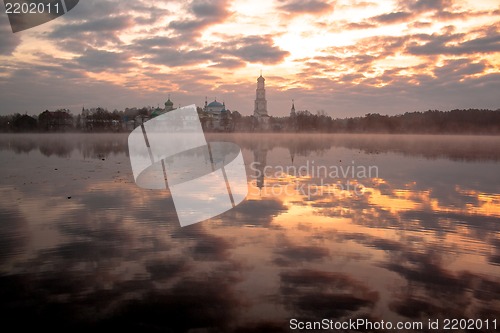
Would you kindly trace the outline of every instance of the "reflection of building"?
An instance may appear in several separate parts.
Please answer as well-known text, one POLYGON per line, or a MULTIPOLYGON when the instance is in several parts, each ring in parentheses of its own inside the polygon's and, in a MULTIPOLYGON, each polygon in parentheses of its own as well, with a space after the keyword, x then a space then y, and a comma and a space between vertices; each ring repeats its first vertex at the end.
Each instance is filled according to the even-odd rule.
POLYGON ((267 162, 267 153, 268 149, 260 145, 254 149, 254 163, 256 167, 256 175, 257 179, 256 182, 256 186, 260 189, 264 188, 265 176, 265 169, 267 162))
POLYGON ((213 130, 226 130, 229 124, 229 111, 226 109, 224 101, 223 103, 218 102, 215 98, 215 100, 207 104, 207 100, 205 100, 204 112, 205 112, 208 118, 207 123, 207 128, 213 130))
POLYGON ((295 143, 296 142, 291 142, 290 146, 289 144, 289 149, 290 157, 292 165, 293 165, 296 152, 295 143))
POLYGON ((267 107, 267 101, 265 95, 265 80, 261 74, 257 81, 256 97, 254 111, 254 116, 256 119, 256 128, 263 130, 268 130, 270 127, 270 118, 268 114, 267 107))

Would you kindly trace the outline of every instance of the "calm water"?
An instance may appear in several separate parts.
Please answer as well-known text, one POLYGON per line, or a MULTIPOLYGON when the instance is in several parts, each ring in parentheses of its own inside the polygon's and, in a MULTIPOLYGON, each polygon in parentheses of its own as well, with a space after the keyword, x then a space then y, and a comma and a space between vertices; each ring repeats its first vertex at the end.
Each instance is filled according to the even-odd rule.
POLYGON ((239 332, 289 331, 289 319, 309 320, 361 318, 390 321, 423 321, 448 318, 500 319, 500 137, 325 135, 211 135, 210 140, 237 142, 242 149, 247 167, 249 193, 245 201, 234 209, 207 221, 181 229, 168 191, 144 190, 134 184, 127 149, 127 134, 86 135, 61 134, 57 135, 0 135, 0 307, 2 322, 25 326, 79 329, 124 328, 137 331, 192 332, 218 331, 239 332))

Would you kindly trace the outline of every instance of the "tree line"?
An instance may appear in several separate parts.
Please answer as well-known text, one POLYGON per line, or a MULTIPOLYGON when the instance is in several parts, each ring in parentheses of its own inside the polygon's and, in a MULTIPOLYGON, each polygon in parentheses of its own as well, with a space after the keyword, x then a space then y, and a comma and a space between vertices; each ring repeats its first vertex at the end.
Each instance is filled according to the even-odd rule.
POLYGON ((313 114, 306 112, 299 112, 293 125, 292 128, 298 132, 329 132, 352 133, 395 133, 436 134, 444 133, 449 134, 460 134, 464 133, 477 134, 500 134, 500 110, 470 109, 464 110, 457 109, 449 111, 430 110, 423 112, 408 112, 403 114, 390 116, 373 113, 369 113, 362 117, 358 117, 339 119, 335 119, 323 114, 313 114))
MULTIPOLYGON (((449 111, 430 110, 423 112, 408 112, 403 114, 390 116, 371 113, 361 117, 342 118, 333 118, 323 112, 312 113, 308 111, 299 111, 295 116, 275 117, 270 118, 271 132, 312 132, 335 133, 403 133, 426 134, 500 134, 500 110, 471 109, 463 110, 456 109, 449 111)), ((96 132, 130 132, 137 124, 137 118, 142 124, 151 114, 151 108, 128 108, 123 111, 109 111, 103 108, 84 109, 81 113, 75 116, 69 110, 61 109, 54 111, 45 111, 36 116, 32 116, 25 114, 18 114, 0 116, 0 132, 63 132, 67 131, 96 132)), ((256 119, 252 116, 243 116, 238 111, 234 111, 229 114, 225 128, 229 131, 246 132, 259 131, 256 119)), ((198 112, 202 124, 206 124, 209 120, 200 108, 198 112)))

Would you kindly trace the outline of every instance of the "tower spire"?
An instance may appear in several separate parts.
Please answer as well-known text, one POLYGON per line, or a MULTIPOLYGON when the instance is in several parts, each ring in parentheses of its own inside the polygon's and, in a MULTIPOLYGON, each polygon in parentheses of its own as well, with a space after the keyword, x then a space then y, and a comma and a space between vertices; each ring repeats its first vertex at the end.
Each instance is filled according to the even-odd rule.
POLYGON ((292 105, 290 113, 290 117, 292 117, 292 118, 296 116, 296 113, 294 103, 294 99, 292 99, 292 105))

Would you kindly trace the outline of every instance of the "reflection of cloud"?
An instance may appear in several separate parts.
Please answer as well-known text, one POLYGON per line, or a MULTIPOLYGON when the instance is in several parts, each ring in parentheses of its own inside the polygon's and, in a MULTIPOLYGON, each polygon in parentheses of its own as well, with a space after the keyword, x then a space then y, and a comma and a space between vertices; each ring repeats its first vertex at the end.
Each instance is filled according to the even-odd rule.
POLYGON ((350 240, 368 247, 384 251, 386 255, 377 265, 397 274, 404 280, 404 287, 392 289, 392 297, 389 308, 398 314, 410 318, 424 318, 446 315, 463 318, 477 317, 479 313, 483 312, 482 306, 486 303, 493 308, 500 292, 500 280, 493 276, 487 276, 469 271, 470 267, 459 254, 463 249, 455 248, 429 238, 416 236, 412 237, 402 236, 400 240, 390 239, 385 239, 366 233, 346 233, 342 232, 335 235, 340 242, 350 240), (450 268, 458 263, 463 270, 450 268))
POLYGON ((233 333, 260 333, 264 332, 269 333, 281 333, 290 332, 287 328, 289 323, 284 321, 282 322, 261 322, 254 324, 246 324, 245 326, 236 328, 233 333))
POLYGON ((183 228, 179 230, 171 236, 175 239, 185 239, 194 241, 194 245, 189 247, 188 253, 194 260, 201 261, 223 261, 227 260, 229 254, 228 250, 234 246, 224 238, 209 234, 201 226, 196 228, 194 224, 183 228))
POLYGON ((158 291, 145 281, 139 280, 115 285, 113 289, 84 289, 83 286, 93 287, 88 280, 91 276, 83 276, 69 272, 64 274, 40 277, 35 275, 13 275, 0 277, 0 284, 4 287, 0 291, 0 309, 5 316, 4 324, 16 324, 18 328, 46 328, 85 331, 111 329, 122 329, 126 331, 171 331, 178 332, 203 327, 214 327, 223 328, 229 326, 236 320, 241 308, 240 298, 231 288, 231 283, 224 276, 233 272, 215 272, 207 280, 185 279, 164 290, 158 291))
POLYGON ((119 310, 104 322, 105 327, 123 328, 127 330, 144 330, 145 326, 160 331, 188 332, 190 329, 211 328, 227 329, 236 320, 240 310, 240 299, 231 288, 226 279, 221 279, 217 275, 203 281, 189 279, 181 281, 168 290, 158 293, 152 293, 139 300, 122 302, 119 306, 119 310))
POLYGON ((344 233, 339 236, 342 240, 353 240, 361 244, 381 250, 388 251, 399 251, 403 249, 404 245, 396 241, 388 239, 374 237, 366 234, 358 233, 350 234, 348 233, 344 233))
POLYGON ((459 151, 459 155, 487 142, 482 154, 489 150, 494 157, 495 138, 456 138, 458 143, 447 143, 446 138, 413 138, 400 149, 387 142, 396 137, 376 136, 320 136, 296 137, 276 135, 259 137, 257 142, 239 134, 248 149, 266 144, 268 164, 291 163, 290 154, 295 153, 295 166, 307 159, 330 165, 340 160, 349 165, 351 158, 380 166, 380 178, 363 180, 368 192, 361 196, 318 197, 306 202, 298 195, 291 198, 256 195, 230 211, 202 224, 179 229, 169 192, 141 190, 133 185, 121 135, 114 141, 98 135, 94 142, 91 136, 67 136, 71 159, 41 156, 36 150, 41 144, 35 139, 16 144, 1 137, 1 153, 16 157, 4 161, 7 177, 2 178, 1 220, 15 227, 0 230, 7 240, 21 236, 21 248, 0 242, 14 262, 3 264, 0 280, 0 309, 5 325, 47 327, 87 331, 105 329, 181 331, 200 330, 255 332, 286 328, 288 318, 358 317, 383 315, 384 321, 397 315, 418 320, 453 315, 462 318, 485 318, 499 315, 500 281, 495 274, 499 256, 496 163, 470 163, 412 158, 423 146, 442 145, 444 155, 450 156, 445 147, 459 151), (395 154, 362 153, 354 147, 376 148, 377 143, 385 149, 389 146, 395 154), (106 160, 94 159, 98 153, 108 152, 106 160), (16 163, 29 162, 30 169, 18 168, 16 163), (114 181, 118 170, 127 181, 114 181), (42 178, 35 186, 23 185, 37 178, 42 178), (60 194, 68 192, 73 196, 70 201, 60 194), (16 149, 33 153, 14 155, 16 149), (49 237, 39 231, 51 230, 49 237), (50 243, 38 243, 50 238, 50 243))
POLYGON ((26 244, 26 222, 23 216, 18 210, 10 208, 0 207, 0 263, 2 263, 21 251, 26 244))
POLYGON ((493 307, 500 294, 500 280, 492 279, 466 271, 453 273, 445 268, 446 262, 435 257, 437 252, 432 249, 419 253, 413 252, 409 249, 404 251, 399 255, 394 255, 384 267, 401 275, 408 282, 401 295, 398 294, 394 301, 390 304, 391 309, 401 315, 413 318, 418 317, 449 315, 462 318, 470 317, 475 318, 482 311, 478 301, 482 304, 486 303, 493 307))
POLYGON ((372 291, 365 285, 344 274, 304 269, 297 271, 285 271, 280 274, 281 284, 281 290, 284 300, 285 306, 291 308, 296 314, 310 318, 337 318, 363 309, 372 307, 378 299, 378 294, 372 291))
POLYGON ((409 298, 402 298, 399 300, 390 304, 390 309, 396 313, 405 317, 410 318, 433 318, 439 313, 443 312, 444 309, 436 307, 435 305, 430 302, 418 299, 407 297, 409 298))
POLYGON ((406 280, 422 283, 423 287, 433 291, 438 290, 443 293, 454 291, 455 297, 458 297, 457 292, 457 288, 462 290, 466 284, 465 280, 460 279, 444 269, 440 264, 437 258, 432 258, 430 253, 404 253, 400 260, 403 262, 390 262, 385 265, 386 268, 399 274, 405 277, 406 280))
POLYGON ((401 218, 405 221, 409 221, 418 222, 421 228, 425 230, 431 230, 441 234, 459 232, 462 227, 467 227, 470 231, 469 236, 483 240, 490 233, 498 232, 499 229, 500 217, 496 217, 490 216, 449 212, 429 211, 408 211, 400 213, 401 218), (448 222, 453 221, 453 223, 448 222))
MULTIPOLYGON (((149 330, 143 327, 158 327, 165 331, 179 331, 202 327, 223 327, 236 318, 242 306, 240 302, 244 297, 233 292, 232 286, 240 281, 242 266, 230 259, 231 242, 222 237, 210 234, 206 229, 193 227, 180 229, 175 221, 165 220, 165 198, 158 198, 154 193, 139 191, 133 186, 110 183, 81 184, 76 197, 57 208, 64 212, 49 221, 39 221, 59 230, 61 234, 49 248, 40 248, 30 243, 33 252, 28 259, 17 261, 10 277, 0 277, 0 284, 10 290, 0 290, 0 311, 8 316, 7 323, 19 322, 17 327, 28 328, 49 326, 53 329, 84 330, 115 328, 149 330), (193 261, 210 261, 205 265, 192 265, 193 261), (97 201, 91 196, 98 193, 97 201), (65 318, 57 319, 60 314, 65 318)), ((8 241, 20 241, 11 233, 6 233, 8 241)), ((8 231, 16 231, 14 224, 10 222, 8 231)), ((5 253, 12 255, 4 245, 5 253)), ((6 214, 2 220, 9 222, 6 214)), ((15 221, 24 221, 18 216, 15 221)), ((19 233, 25 235, 27 230, 19 233)))
POLYGON ((492 241, 492 244, 494 248, 494 253, 492 253, 489 257, 489 262, 495 265, 496 265, 500 266, 500 239, 497 238, 492 241))
POLYGON ((121 257, 124 254, 121 246, 115 243, 86 241, 87 242, 74 242, 69 244, 65 244, 49 250, 44 253, 42 252, 40 259, 51 258, 55 257, 68 263, 76 264, 80 262, 92 262, 97 260, 100 258, 105 258, 109 259, 121 257))
POLYGON ((151 274, 151 279, 156 281, 174 278, 183 273, 187 272, 189 268, 187 265, 186 261, 180 259, 172 258, 167 257, 167 258, 158 259, 149 261, 145 264, 147 271, 151 274))
POLYGON ((273 199, 254 200, 248 199, 243 202, 231 210, 222 215, 222 222, 228 225, 245 225, 265 227, 270 227, 271 223, 276 216, 285 212, 286 212, 287 208, 281 201, 273 199))
POLYGON ((299 263, 315 261, 326 259, 329 255, 329 251, 327 248, 318 246, 306 246, 296 245, 285 242, 284 244, 280 244, 278 249, 274 252, 279 256, 274 261, 281 266, 299 264, 299 263))

